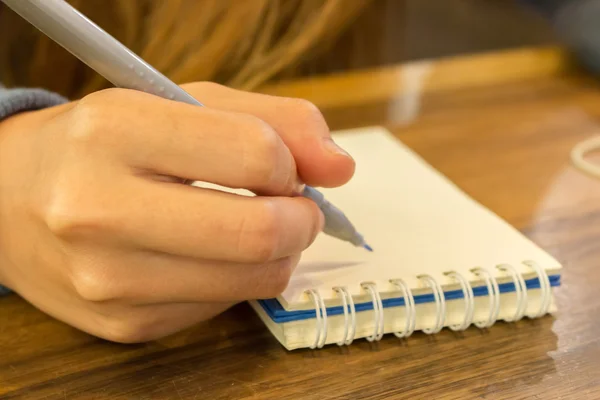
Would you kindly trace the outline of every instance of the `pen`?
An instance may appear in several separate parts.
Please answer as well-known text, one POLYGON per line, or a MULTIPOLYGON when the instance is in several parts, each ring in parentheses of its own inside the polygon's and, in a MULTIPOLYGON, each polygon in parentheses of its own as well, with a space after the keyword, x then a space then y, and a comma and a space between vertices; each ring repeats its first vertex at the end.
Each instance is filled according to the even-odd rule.
MULTIPOLYGON (((200 106, 204 105, 159 72, 74 8, 64 0, 1 0, 9 7, 34 26, 117 87, 142 91, 168 99, 200 106)), ((324 233, 370 251, 373 251, 342 211, 327 201, 321 192, 307 185, 301 195, 315 201, 325 216, 324 233)))

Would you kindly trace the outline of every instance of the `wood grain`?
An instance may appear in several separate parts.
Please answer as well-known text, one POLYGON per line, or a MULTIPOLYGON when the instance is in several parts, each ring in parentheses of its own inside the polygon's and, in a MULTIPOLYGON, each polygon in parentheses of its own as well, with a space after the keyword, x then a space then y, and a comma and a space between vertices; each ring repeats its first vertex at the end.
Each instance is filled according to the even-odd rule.
MULTIPOLYGON (((382 93, 348 105, 343 93, 323 93, 314 80, 310 83, 316 99, 326 99, 322 107, 333 129, 377 123, 385 126, 477 200, 504 217, 564 263, 563 285, 556 292, 559 313, 537 320, 524 320, 515 324, 499 323, 487 331, 471 328, 461 334, 446 330, 432 337, 419 332, 404 342, 391 335, 374 345, 360 339, 347 348, 331 346, 319 351, 302 350, 288 353, 273 339, 247 305, 242 304, 207 322, 163 340, 142 345, 119 345, 96 339, 49 318, 14 295, 0 300, 0 398, 7 399, 452 399, 464 398, 501 399, 568 399, 600 398, 600 298, 597 294, 600 281, 600 182, 578 172, 569 165, 569 151, 579 141, 600 133, 600 93, 597 82, 591 78, 556 70, 554 74, 546 73, 447 87, 437 91, 434 84, 421 97, 411 118, 397 118, 396 92, 382 93)), ((389 70, 351 77, 353 88, 369 88, 389 70)), ((503 68, 514 68, 515 54, 507 54, 503 68)), ((478 57, 461 60, 466 65, 480 61, 478 57)), ((457 80, 469 82, 469 76, 457 76, 457 80)))

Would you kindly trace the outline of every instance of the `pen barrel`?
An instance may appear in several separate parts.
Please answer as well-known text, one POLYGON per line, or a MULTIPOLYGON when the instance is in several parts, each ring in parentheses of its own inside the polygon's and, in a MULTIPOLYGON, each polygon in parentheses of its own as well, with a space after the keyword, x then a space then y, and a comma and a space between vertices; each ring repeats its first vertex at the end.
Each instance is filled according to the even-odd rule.
POLYGON ((327 201, 322 193, 312 187, 306 186, 302 195, 314 201, 322 212, 325 218, 325 224, 323 230, 324 233, 345 241, 349 242, 356 246, 360 246, 364 245, 364 238, 356 230, 344 213, 328 201, 327 201))
POLYGON ((1 0, 10 8, 83 62, 118 87, 132 89, 147 92, 164 98, 196 105, 203 105, 151 66, 106 32, 63 0, 1 0))

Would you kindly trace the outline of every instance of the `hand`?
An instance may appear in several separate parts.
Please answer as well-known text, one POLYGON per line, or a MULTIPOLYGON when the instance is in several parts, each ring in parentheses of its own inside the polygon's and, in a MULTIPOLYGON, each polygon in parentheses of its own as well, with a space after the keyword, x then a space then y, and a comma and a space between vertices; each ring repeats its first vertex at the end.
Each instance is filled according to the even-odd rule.
POLYGON ((170 101, 141 92, 113 89, 95 93, 81 100, 53 108, 18 115, 0 123, 0 281, 46 313, 90 334, 112 341, 128 343, 159 339, 220 313, 239 301, 278 296, 285 288, 303 250, 311 244, 323 226, 323 215, 312 201, 295 195, 303 183, 331 188, 346 183, 354 172, 354 161, 331 141, 325 120, 315 107, 304 101, 240 92, 210 83, 194 83, 183 87, 207 106, 199 107, 170 101), (258 196, 244 196, 182 184, 185 179, 251 190, 258 196))

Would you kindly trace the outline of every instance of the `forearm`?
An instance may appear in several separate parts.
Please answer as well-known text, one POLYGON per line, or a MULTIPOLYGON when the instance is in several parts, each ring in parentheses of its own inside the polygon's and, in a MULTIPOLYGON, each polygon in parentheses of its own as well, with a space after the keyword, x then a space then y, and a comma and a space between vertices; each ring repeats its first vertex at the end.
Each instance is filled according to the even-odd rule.
MULTIPOLYGON (((0 125, 6 119, 19 113, 41 109, 64 103, 67 100, 61 96, 41 89, 7 89, 0 85, 0 125)), ((3 285, 2 279, 0 273, 0 296, 7 294, 11 291, 3 285)), ((0 245, 0 253, 3 251, 0 245)), ((0 144, 3 142, 0 139, 0 144)), ((0 187, 2 186, 0 181, 0 187)))

